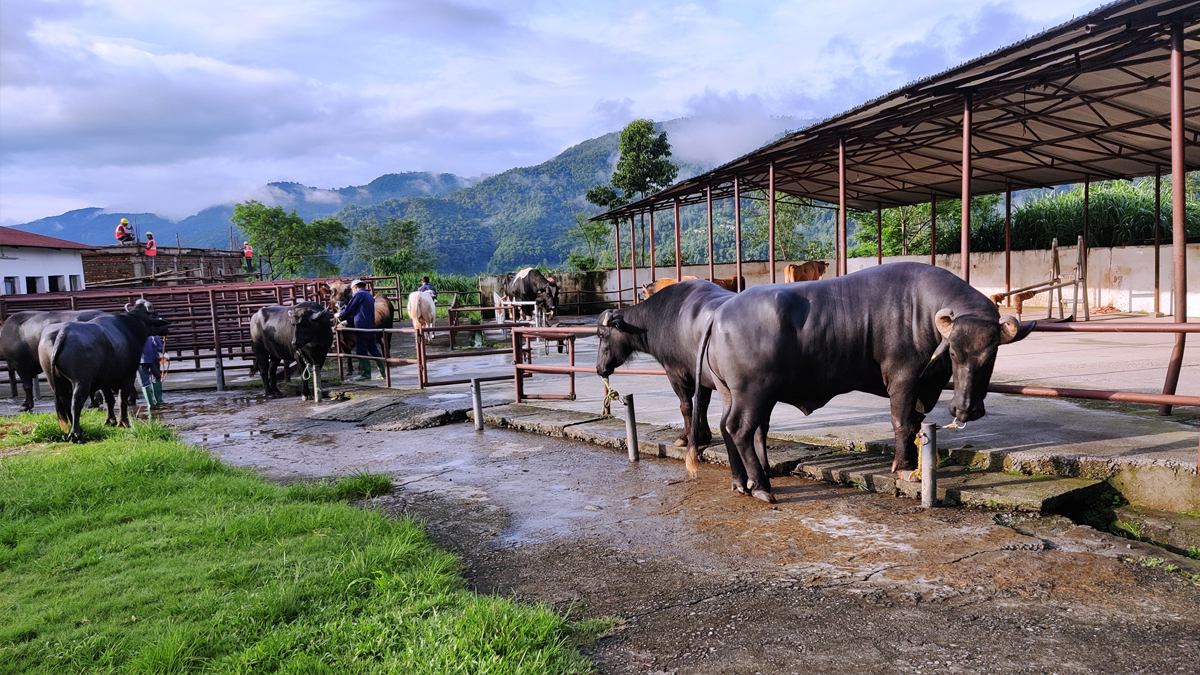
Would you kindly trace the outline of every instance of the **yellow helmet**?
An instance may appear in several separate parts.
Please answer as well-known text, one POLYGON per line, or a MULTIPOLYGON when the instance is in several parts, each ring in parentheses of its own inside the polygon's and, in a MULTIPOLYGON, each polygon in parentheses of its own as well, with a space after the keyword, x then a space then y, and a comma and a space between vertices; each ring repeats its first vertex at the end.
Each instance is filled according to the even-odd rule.
POLYGON ((129 223, 128 219, 124 218, 123 217, 120 221, 120 224, 126 225, 130 224, 129 223))
POLYGON ((148 231, 147 230, 146 235, 148 238, 152 238, 153 237, 153 233, 148 231))

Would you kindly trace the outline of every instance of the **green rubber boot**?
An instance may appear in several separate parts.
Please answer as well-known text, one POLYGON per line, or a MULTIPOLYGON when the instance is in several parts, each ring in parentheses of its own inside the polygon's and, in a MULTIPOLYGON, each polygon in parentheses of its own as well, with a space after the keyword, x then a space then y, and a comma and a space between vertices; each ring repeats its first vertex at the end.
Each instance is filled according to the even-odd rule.
POLYGON ((367 381, 371 380, 372 375, 371 362, 364 359, 359 359, 359 366, 360 374, 356 381, 367 381))
POLYGON ((147 386, 148 387, 142 387, 142 391, 147 404, 148 410, 153 410, 157 408, 153 395, 151 387, 147 386))
POLYGON ((164 404, 162 393, 162 381, 152 382, 153 391, 156 401, 156 406, 160 406, 164 404))

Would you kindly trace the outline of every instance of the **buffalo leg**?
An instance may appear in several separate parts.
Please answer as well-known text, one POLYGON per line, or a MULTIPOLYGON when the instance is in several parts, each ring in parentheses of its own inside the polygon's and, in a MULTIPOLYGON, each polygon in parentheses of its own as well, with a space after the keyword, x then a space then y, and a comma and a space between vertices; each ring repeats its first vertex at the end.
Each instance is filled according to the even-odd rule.
POLYGON ((712 442, 712 434, 708 420, 707 413, 713 390, 702 386, 700 388, 697 396, 699 405, 699 424, 697 425, 696 432, 697 445, 706 445, 712 442))
MULTIPOLYGON (((130 427, 129 411, 136 409, 136 403, 137 397, 134 377, 130 377, 120 388, 120 418, 118 426, 123 427, 130 427)), ((147 415, 149 419, 150 413, 147 409, 147 415)))
MULTIPOLYGON (((773 504, 775 500, 771 492, 769 478, 756 450, 756 441, 761 429, 769 418, 769 414, 765 416, 761 411, 753 409, 744 409, 734 401, 726 427, 732 435, 732 439, 744 466, 747 477, 746 486, 752 496, 773 504)), ((765 459, 765 446, 763 456, 765 459)))
POLYGON ((90 387, 85 386, 81 383, 74 383, 71 392, 70 408, 71 422, 71 426, 68 435, 68 440, 74 443, 83 443, 85 442, 81 426, 81 418, 82 412, 90 397, 90 387))
POLYGON ((747 478, 746 469, 727 425, 729 414, 728 408, 723 414, 720 424, 722 434, 726 447, 731 473, 731 490, 743 494, 750 494, 746 488, 747 478))
POLYGON ((34 406, 34 396, 33 392, 34 380, 37 376, 37 372, 30 373, 24 372, 20 372, 19 374, 25 394, 25 400, 19 410, 26 411, 32 410, 34 406))
POLYGON ((116 426, 118 422, 115 413, 116 399, 112 391, 104 389, 99 392, 103 397, 106 405, 107 411, 106 419, 104 424, 107 426, 116 426))
POLYGON ((891 419, 895 435, 895 454, 892 468, 892 472, 903 471, 911 471, 917 469, 917 449, 915 443, 915 439, 921 423, 925 416, 915 411, 915 394, 912 387, 897 387, 902 391, 891 395, 891 419), (907 389, 909 393, 900 393, 907 389))

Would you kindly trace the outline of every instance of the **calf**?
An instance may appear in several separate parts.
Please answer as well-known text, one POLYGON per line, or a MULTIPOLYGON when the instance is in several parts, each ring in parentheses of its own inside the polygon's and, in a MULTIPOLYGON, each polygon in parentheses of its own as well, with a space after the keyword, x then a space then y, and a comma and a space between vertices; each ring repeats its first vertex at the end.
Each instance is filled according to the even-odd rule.
POLYGON ((135 381, 143 345, 149 335, 166 335, 170 322, 158 316, 152 305, 144 300, 139 300, 136 305, 126 305, 126 312, 113 315, 103 314, 88 321, 51 324, 43 330, 38 347, 39 360, 54 393, 56 412, 60 426, 74 444, 84 442, 80 421, 81 412, 88 397, 95 391, 103 392, 108 408, 106 424, 127 427, 129 402, 135 399, 135 381), (120 392, 120 418, 119 423, 114 414, 114 392, 120 392))
POLYGON ((51 324, 79 321, 87 321, 107 313, 99 310, 84 310, 82 311, 26 311, 14 313, 6 319, 0 329, 0 353, 21 379, 25 394, 25 400, 20 409, 25 411, 33 409, 33 386, 37 375, 43 372, 39 358, 39 344, 43 330, 51 324))
POLYGON ((652 295, 662 290, 668 286, 673 285, 681 281, 686 281, 696 279, 698 277, 685 275, 678 281, 672 278, 665 278, 659 279, 652 283, 642 285, 643 298, 648 298, 652 295))
POLYGON ((598 321, 599 348, 597 355, 597 375, 608 377, 635 352, 649 353, 662 365, 679 400, 684 423, 683 431, 674 444, 680 447, 686 445, 694 423, 696 430, 696 442, 702 445, 712 441, 707 419, 707 409, 713 385, 705 376, 697 381, 694 374, 696 355, 699 351, 706 326, 717 309, 737 295, 705 280, 695 279, 669 285, 643 302, 633 306, 602 313, 598 321), (693 421, 693 407, 697 412, 693 421))
MULTIPOLYGON (((409 294, 407 302, 407 310, 416 329, 435 326, 436 308, 432 293, 428 291, 417 291, 409 294)), ((432 333, 424 333, 424 340, 427 345, 432 342, 432 333)))
MULTIPOLYGON (((287 364, 293 362, 315 368, 318 379, 333 341, 332 317, 329 310, 314 302, 304 302, 287 307, 276 305, 263 307, 251 317, 250 331, 257 368, 262 378, 266 395, 281 397, 282 393, 278 387, 276 367, 281 363, 287 364)), ((301 396, 306 401, 310 395, 310 380, 302 375, 301 396)))
MULTIPOLYGON (((772 502, 766 441, 771 412, 778 402, 789 403, 806 414, 825 406, 834 396, 856 390, 889 398, 896 443, 893 472, 916 469, 917 450, 914 442, 922 420, 934 407, 952 374, 955 390, 949 413, 962 423, 984 416, 984 400, 999 346, 1022 339, 1033 328, 1007 316, 1002 322, 994 304, 981 293, 945 269, 917 263, 890 263, 835 279, 788 285, 769 285, 752 288, 715 311, 695 364, 697 376, 710 379, 726 404, 720 426, 729 454, 733 489, 772 502)), ((696 469, 698 440, 690 442, 686 458, 689 471, 696 469)))

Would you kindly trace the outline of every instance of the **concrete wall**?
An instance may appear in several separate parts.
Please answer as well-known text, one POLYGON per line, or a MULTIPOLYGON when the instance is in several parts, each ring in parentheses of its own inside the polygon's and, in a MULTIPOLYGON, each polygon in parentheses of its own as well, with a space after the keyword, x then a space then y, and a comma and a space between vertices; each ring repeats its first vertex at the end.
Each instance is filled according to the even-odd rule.
POLYGON ((85 287, 81 252, 77 249, 57 249, 49 248, 4 246, 0 263, 0 294, 8 294, 3 280, 7 278, 17 278, 16 294, 27 294, 27 278, 37 278, 37 293, 45 293, 50 291, 50 277, 61 277, 60 291, 70 291, 71 276, 77 276, 80 290, 85 287))
MULTIPOLYGON (((1092 308, 1110 305, 1121 311, 1152 312, 1154 307, 1154 248, 1147 246, 1113 248, 1094 248, 1089 251, 1088 273, 1089 303, 1092 308)), ((1014 289, 1044 281, 1050 277, 1051 255, 1049 250, 1013 251, 1011 283, 1014 289)), ((971 284, 987 295, 1005 291, 1004 252, 971 254, 971 284)), ((1186 248, 1189 317, 1200 317, 1200 244, 1189 244, 1186 248)), ((1160 313, 1169 314, 1173 307, 1172 246, 1162 246, 1160 252, 1160 313)), ((625 301, 631 300, 632 271, 623 267, 619 286, 615 271, 608 271, 604 289, 614 294, 621 287, 625 301)), ((742 267, 747 286, 769 283, 768 262, 743 262, 742 267)), ((1077 258, 1076 247, 1059 248, 1060 269, 1065 273, 1073 269, 1077 258)), ((960 255, 938 255, 937 265, 958 274, 960 267, 960 255)), ((876 265, 876 258, 850 258, 847 269, 852 272, 876 265)), ((684 265, 683 274, 708 279, 708 265, 684 265)), ((929 256, 884 256, 884 263, 903 261, 928 262, 929 256)), ((715 264, 715 277, 732 277, 735 273, 735 264, 715 264)), ((656 267, 655 277, 675 278, 675 267, 656 267)), ((1024 304, 1046 308, 1048 294, 1042 293, 1024 304)), ((650 269, 638 268, 637 276, 638 287, 650 281, 650 269)), ((776 261, 777 280, 782 282, 787 261, 776 261)), ((1070 313, 1070 288, 1064 290, 1064 300, 1070 313)), ((833 278, 833 260, 826 260, 830 266, 824 278, 833 278)))

